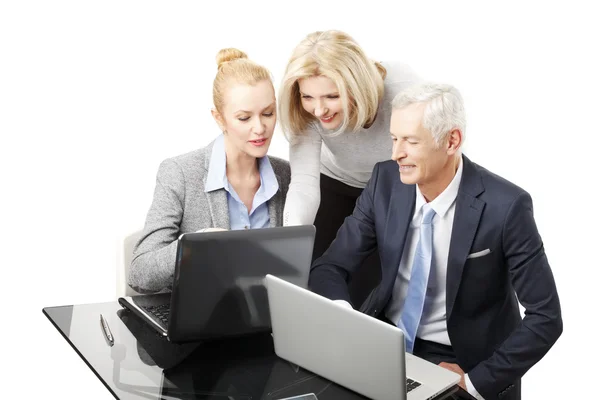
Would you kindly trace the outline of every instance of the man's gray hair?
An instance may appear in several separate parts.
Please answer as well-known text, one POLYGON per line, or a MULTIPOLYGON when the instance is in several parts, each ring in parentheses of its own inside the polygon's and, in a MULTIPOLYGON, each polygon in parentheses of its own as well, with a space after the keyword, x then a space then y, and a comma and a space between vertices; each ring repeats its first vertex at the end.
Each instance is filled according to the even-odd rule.
POLYGON ((462 133, 462 137, 463 143, 465 138, 466 120, 464 106, 462 97, 456 88, 447 84, 423 83, 409 87, 394 97, 392 104, 392 109, 400 109, 416 103, 426 103, 423 115, 422 123, 424 128, 430 131, 437 145, 440 146, 452 130, 459 129, 462 133))

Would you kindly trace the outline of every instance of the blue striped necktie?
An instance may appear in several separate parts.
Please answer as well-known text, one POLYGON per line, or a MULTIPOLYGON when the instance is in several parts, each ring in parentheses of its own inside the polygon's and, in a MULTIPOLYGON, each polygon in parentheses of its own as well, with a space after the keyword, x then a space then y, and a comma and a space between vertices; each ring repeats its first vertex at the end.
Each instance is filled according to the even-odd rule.
POLYGON ((412 269, 406 297, 398 326, 405 333, 406 347, 406 351, 412 353, 417 332, 422 314, 427 288, 432 261, 433 226, 432 222, 435 212, 428 204, 423 206, 423 216, 420 228, 420 235, 413 261, 412 269))

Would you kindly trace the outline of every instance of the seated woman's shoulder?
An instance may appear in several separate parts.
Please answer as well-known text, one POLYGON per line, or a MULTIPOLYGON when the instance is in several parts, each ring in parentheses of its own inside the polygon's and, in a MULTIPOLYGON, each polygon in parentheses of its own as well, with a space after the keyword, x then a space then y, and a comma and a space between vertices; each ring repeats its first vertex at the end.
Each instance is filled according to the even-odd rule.
POLYGON ((161 162, 161 165, 166 165, 173 164, 178 165, 184 168, 192 166, 204 166, 204 162, 206 159, 206 148, 200 148, 186 153, 174 156, 169 157, 165 159, 161 162))
POLYGON ((281 183, 285 185, 288 184, 291 178, 291 173, 289 163, 288 161, 274 156, 268 156, 275 175, 279 177, 281 183))
POLYGON ((276 174, 278 169, 282 171, 289 171, 290 169, 289 162, 286 160, 278 157, 272 156, 268 156, 271 164, 276 174))
POLYGON ((196 162, 200 160, 204 160, 206 156, 206 148, 201 148, 189 152, 172 157, 170 159, 176 162, 181 163, 192 163, 196 162))

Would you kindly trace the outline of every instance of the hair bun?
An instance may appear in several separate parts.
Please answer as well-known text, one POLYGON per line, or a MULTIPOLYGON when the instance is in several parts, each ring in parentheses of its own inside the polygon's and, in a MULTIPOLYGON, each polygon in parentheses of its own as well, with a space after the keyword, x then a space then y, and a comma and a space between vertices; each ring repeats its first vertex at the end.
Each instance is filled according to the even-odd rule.
POLYGON ((224 48, 226 49, 221 49, 218 53, 216 57, 218 68, 222 68, 223 64, 234 60, 248 58, 246 53, 234 48, 224 48))

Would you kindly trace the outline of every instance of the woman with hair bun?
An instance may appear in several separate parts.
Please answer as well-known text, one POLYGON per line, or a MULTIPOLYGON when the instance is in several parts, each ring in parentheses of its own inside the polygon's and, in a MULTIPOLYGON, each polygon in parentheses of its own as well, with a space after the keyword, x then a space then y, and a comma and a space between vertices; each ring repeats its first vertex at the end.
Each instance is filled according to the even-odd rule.
POLYGON ((270 73, 266 68, 253 62, 240 50, 230 48, 220 50, 216 56, 218 69, 213 85, 213 97, 214 107, 211 112, 222 133, 206 147, 163 161, 158 170, 153 201, 148 213, 142 234, 134 249, 128 284, 138 292, 155 292, 172 286, 178 237, 183 233, 209 230, 250 229, 281 226, 283 221, 283 207, 290 179, 289 164, 284 160, 267 155, 276 122, 276 100, 270 73))

